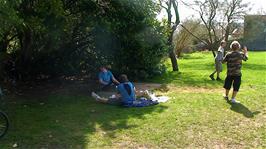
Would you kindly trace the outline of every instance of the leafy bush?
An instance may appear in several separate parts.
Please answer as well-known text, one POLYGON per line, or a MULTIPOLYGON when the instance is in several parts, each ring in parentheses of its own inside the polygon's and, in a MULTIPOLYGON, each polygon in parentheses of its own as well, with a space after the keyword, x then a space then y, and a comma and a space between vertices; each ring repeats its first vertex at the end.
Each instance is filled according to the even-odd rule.
POLYGON ((0 38, 1 54, 8 52, 15 56, 16 66, 17 72, 21 75, 23 79, 31 79, 43 75, 51 77, 65 75, 96 74, 100 65, 111 64, 113 67, 114 72, 118 74, 125 73, 134 78, 146 78, 163 72, 164 67, 160 65, 161 60, 167 52, 165 46, 165 37, 163 33, 163 29, 156 19, 156 12, 160 10, 153 0, 116 0, 95 2, 94 0, 71 1, 65 0, 35 1, 29 1, 24 0, 15 2, 13 1, 5 1, 0 8, 0 12, 5 11, 5 14, 0 14, 0 20, 6 20, 3 24, 6 28, 0 30, 0 38), (11 15, 10 20, 4 19, 11 15), (14 42, 16 46, 11 46, 14 42))

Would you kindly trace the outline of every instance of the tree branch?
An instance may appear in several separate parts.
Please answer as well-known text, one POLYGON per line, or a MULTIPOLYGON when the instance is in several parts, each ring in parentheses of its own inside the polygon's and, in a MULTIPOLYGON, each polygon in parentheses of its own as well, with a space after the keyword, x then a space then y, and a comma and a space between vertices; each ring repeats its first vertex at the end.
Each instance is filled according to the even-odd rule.
POLYGON ((163 8, 167 11, 169 9, 162 4, 162 0, 158 0, 159 2, 159 6, 163 8))
POLYGON ((175 0, 173 0, 173 6, 175 13, 176 18, 175 25, 178 25, 180 22, 179 14, 178 7, 178 2, 175 0))

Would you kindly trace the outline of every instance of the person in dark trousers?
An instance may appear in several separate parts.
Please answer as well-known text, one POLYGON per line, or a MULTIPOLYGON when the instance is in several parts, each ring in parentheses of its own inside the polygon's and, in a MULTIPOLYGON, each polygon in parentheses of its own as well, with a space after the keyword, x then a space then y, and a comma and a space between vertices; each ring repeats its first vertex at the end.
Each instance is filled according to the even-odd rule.
POLYGON ((242 64, 242 60, 246 61, 248 58, 247 46, 243 48, 243 53, 241 50, 240 52, 241 46, 238 41, 233 41, 230 46, 231 52, 227 53, 223 60, 223 63, 227 63, 227 76, 224 83, 225 93, 224 98, 227 100, 229 100, 228 96, 232 85, 233 83, 233 92, 231 102, 234 103, 238 103, 240 102, 236 100, 236 96, 239 90, 241 82, 241 78, 242 74, 241 72, 242 64))
POLYGON ((216 73, 217 73, 217 77, 216 80, 218 81, 222 80, 220 78, 220 72, 222 72, 222 63, 224 55, 224 48, 226 47, 226 43, 225 41, 221 41, 220 46, 217 52, 217 54, 215 58, 215 70, 209 77, 213 80, 215 80, 214 75, 216 73))

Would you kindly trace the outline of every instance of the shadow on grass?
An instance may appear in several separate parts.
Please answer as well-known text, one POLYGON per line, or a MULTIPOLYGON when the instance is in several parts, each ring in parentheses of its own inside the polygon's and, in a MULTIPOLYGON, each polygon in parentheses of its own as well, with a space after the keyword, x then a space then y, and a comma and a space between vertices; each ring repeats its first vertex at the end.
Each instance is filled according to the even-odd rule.
POLYGON ((141 108, 125 108, 117 106, 106 105, 97 103, 92 99, 86 96, 51 95, 42 101, 38 100, 22 100, 16 99, 16 101, 10 101, 8 110, 10 119, 10 129, 7 135, 0 141, 2 148, 11 148, 15 142, 19 148, 87 148, 94 147, 90 145, 99 145, 97 146, 109 145, 112 143, 112 139, 116 138, 116 134, 122 131, 139 127, 142 123, 138 122, 146 119, 147 115, 159 113, 163 112, 168 107, 161 105, 159 105, 141 108))
POLYGON ((261 112, 257 111, 253 112, 248 109, 249 108, 244 105, 240 103, 232 103, 231 101, 227 100, 227 103, 231 105, 230 109, 235 112, 238 113, 239 113, 248 118, 252 118, 256 115, 260 113, 261 112))

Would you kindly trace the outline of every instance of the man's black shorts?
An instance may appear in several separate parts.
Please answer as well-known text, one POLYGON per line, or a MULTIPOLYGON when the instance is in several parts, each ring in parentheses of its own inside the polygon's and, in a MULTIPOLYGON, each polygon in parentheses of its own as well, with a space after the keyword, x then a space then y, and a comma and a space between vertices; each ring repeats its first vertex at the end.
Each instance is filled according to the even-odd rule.
POLYGON ((241 76, 227 76, 225 80, 224 87, 225 89, 230 90, 233 83, 233 87, 234 91, 239 91, 240 86, 241 82, 241 76))

